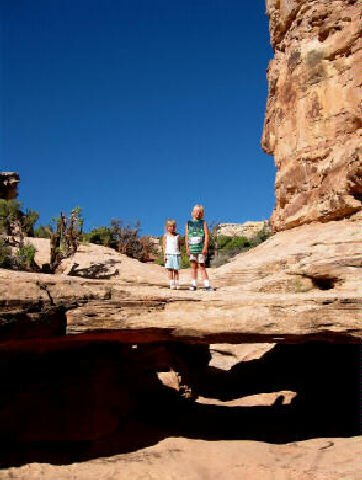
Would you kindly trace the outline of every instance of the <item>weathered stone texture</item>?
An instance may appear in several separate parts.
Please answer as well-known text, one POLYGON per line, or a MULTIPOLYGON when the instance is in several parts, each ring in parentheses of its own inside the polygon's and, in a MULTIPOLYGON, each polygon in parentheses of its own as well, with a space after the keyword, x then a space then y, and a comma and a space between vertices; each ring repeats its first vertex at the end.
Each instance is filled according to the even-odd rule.
POLYGON ((18 174, 13 172, 0 172, 0 199, 11 200, 17 198, 18 194, 17 187, 18 189, 18 184, 20 180, 18 174))
MULTIPOLYGON (((68 258, 64 261, 69 269, 76 264, 86 269, 86 255, 98 263, 113 258, 119 260, 119 273, 106 280, 79 278, 75 276, 26 273, 0 269, 0 342, 29 338, 42 338, 66 334, 90 340, 111 340, 134 344, 168 342, 180 342, 196 344, 229 343, 244 343, 305 342, 311 340, 358 343, 361 337, 360 306, 361 279, 360 274, 360 229, 357 222, 345 220, 337 222, 317 223, 278 233, 257 247, 235 257, 232 262, 210 272, 211 284, 218 289, 212 292, 189 292, 189 271, 181 271, 180 279, 182 289, 178 291, 169 290, 167 277, 160 266, 140 263, 116 252, 112 255, 104 247, 92 246, 82 247, 70 264, 68 258)), ((57 337, 57 344, 67 339, 57 337)))
POLYGON ((275 185, 276 205, 271 220, 274 230, 278 231, 314 221, 327 221, 346 217, 361 209, 361 65, 362 58, 361 39, 360 3, 355 0, 266 0, 267 12, 270 19, 270 33, 275 55, 268 68, 269 94, 266 109, 262 146, 267 153, 274 155, 277 172, 275 185))
POLYGON ((249 221, 241 223, 219 223, 217 230, 217 236, 231 236, 251 238, 255 237, 260 231, 264 230, 265 232, 269 232, 270 228, 269 221, 249 221))

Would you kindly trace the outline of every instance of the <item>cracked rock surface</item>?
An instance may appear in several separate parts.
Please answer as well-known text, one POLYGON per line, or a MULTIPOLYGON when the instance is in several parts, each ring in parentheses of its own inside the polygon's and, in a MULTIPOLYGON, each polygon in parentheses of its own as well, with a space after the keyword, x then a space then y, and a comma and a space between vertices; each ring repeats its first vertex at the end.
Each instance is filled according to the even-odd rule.
POLYGON ((268 68, 269 92, 266 109, 262 145, 266 153, 273 154, 277 171, 275 185, 276 204, 271 220, 273 228, 278 231, 314 221, 326 221, 345 217, 361 209, 361 93, 362 75, 360 66, 362 59, 362 44, 360 14, 360 3, 356 0, 267 0, 266 5, 270 23, 271 42, 274 49, 274 57, 268 68))
MULTIPOLYGON (((279 232, 258 247, 234 258, 232 262, 210 272, 211 283, 217 290, 210 292, 187 290, 189 271, 183 271, 181 275, 182 290, 169 291, 165 273, 160 266, 138 263, 108 249, 107 258, 112 257, 120 266, 119 273, 107 281, 63 275, 33 274, 0 270, 0 339, 47 336, 56 332, 60 335, 89 335, 93 338, 115 338, 130 343, 164 341, 182 341, 192 343, 211 343, 300 342, 314 340, 358 343, 361 334, 360 315, 360 245, 358 221, 344 220, 302 226, 289 231, 279 232), (49 321, 50 315, 54 316, 54 332, 49 321)), ((100 261, 101 252, 93 245, 83 254, 81 248, 77 258, 66 260, 71 271, 71 261, 78 263, 81 255, 93 258, 89 251, 92 247, 100 261)))

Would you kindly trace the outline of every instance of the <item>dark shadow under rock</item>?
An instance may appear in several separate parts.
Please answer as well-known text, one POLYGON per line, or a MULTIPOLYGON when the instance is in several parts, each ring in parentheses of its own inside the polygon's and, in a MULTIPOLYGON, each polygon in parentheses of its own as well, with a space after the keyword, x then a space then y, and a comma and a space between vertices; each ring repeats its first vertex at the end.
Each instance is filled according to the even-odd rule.
POLYGON ((0 446, 2 466, 15 466, 30 462, 46 462, 64 464, 128 452, 154 444, 168 436, 179 436, 209 440, 251 440, 281 443, 312 438, 353 436, 359 434, 359 370, 360 348, 355 345, 326 345, 322 344, 278 345, 259 360, 244 362, 233 367, 230 372, 218 371, 206 366, 207 355, 200 351, 192 352, 193 346, 158 344, 145 347, 102 342, 52 351, 45 348, 43 353, 4 351, 0 353, 0 379, 2 387, 0 399, 0 446), (165 386, 158 380, 156 372, 176 363, 185 372, 195 366, 194 373, 188 375, 188 381, 193 382, 192 388, 205 397, 228 399, 269 391, 289 390, 296 391, 297 395, 290 405, 276 405, 268 407, 229 407, 199 404, 185 399, 177 392, 165 386))

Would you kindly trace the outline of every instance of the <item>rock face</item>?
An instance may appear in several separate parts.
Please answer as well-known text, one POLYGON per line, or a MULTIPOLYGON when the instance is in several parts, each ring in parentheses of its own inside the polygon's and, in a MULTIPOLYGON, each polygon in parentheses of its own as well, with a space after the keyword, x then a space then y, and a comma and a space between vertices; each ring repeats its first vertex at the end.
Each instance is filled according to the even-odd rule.
POLYGON ((18 174, 14 172, 0 172, 0 199, 10 200, 17 198, 18 194, 18 184, 20 180, 18 174))
POLYGON ((270 22, 271 43, 274 49, 274 57, 268 68, 269 94, 266 109, 262 146, 265 152, 274 155, 277 172, 275 185, 276 205, 271 220, 274 231, 278 231, 314 221, 324 221, 343 218, 361 209, 361 77, 362 46, 360 12, 360 3, 356 0, 266 0, 266 7, 270 22))
POLYGON ((217 230, 217 236, 226 236, 245 237, 249 239, 255 237, 259 231, 263 230, 269 233, 270 229, 269 221, 249 221, 242 223, 219 223, 217 230))
POLYGON ((97 246, 81 248, 73 258, 65 260, 66 272, 74 271, 74 264, 81 268, 80 274, 89 267, 87 260, 118 258, 119 272, 107 280, 78 278, 74 276, 34 274, 0 270, 0 339, 34 337, 60 333, 71 335, 90 335, 94 339, 115 339, 127 343, 142 343, 176 341, 195 344, 275 342, 298 343, 313 340, 357 343, 361 337, 360 312, 360 227, 357 221, 345 220, 301 226, 289 231, 279 232, 257 247, 236 257, 231 263, 210 272, 212 285, 219 288, 213 292, 188 292, 189 272, 181 272, 182 291, 170 291, 167 287, 167 278, 161 266, 142 264, 116 252, 112 254, 97 246), (87 248, 91 249, 91 256, 87 257, 87 248))
MULTIPOLYGON (((77 275, 27 273, 0 269, 0 380, 3 390, 0 407, 0 467, 13 467, 1 470, 1 478, 85 478, 91 478, 83 467, 92 472, 97 458, 112 457, 97 467, 98 478, 110 477, 109 462, 113 473, 120 471, 139 480, 151 471, 144 447, 156 448, 167 437, 183 437, 187 454, 183 457, 178 450, 154 458, 176 458, 170 466, 178 476, 182 462, 192 458, 196 441, 201 441, 207 450, 216 440, 220 446, 212 472, 207 459, 193 459, 189 479, 214 478, 217 463, 231 462, 223 479, 239 478, 249 471, 249 479, 285 477, 329 479, 358 478, 356 446, 359 440, 345 439, 359 434, 359 366, 361 329, 360 314, 360 224, 350 219, 302 226, 275 234, 256 248, 238 256, 229 264, 210 272, 211 283, 219 289, 212 292, 188 291, 189 271, 181 273, 182 291, 169 291, 165 273, 160 266, 140 263, 103 247, 85 246, 61 266, 77 275), (119 271, 108 279, 81 278, 93 265, 115 260, 119 271), (255 456, 263 447, 268 442, 269 459, 255 462, 255 456), (314 442, 306 454, 311 462, 297 460, 307 441, 314 442), (277 345, 226 346, 225 344, 269 342, 277 345), (132 452, 136 450, 142 461, 132 465, 132 452), (231 448, 236 448, 234 459, 226 457, 231 448), (284 462, 292 444, 291 463, 284 462), (245 451, 248 440, 254 449, 245 451), (334 454, 325 458, 325 451, 334 454)), ((158 471, 162 464, 153 464, 154 478, 169 478, 158 471)))
MULTIPOLYGON (((235 257, 232 262, 210 272, 213 292, 188 291, 189 272, 181 272, 181 291, 169 291, 164 270, 156 265, 143 265, 109 249, 90 245, 81 247, 73 257, 63 261, 56 275, 38 274, 0 270, 0 383, 3 391, 0 404, 0 478, 121 478, 248 479, 297 478, 321 480, 359 479, 359 435, 360 399, 359 385, 361 324, 360 319, 360 231, 361 199, 358 166, 359 155, 360 50, 358 1, 351 0, 266 0, 275 57, 269 69, 270 87, 262 147, 275 156, 277 166, 276 205, 271 224, 278 232, 256 248, 235 257)), ((41 241, 37 259, 41 265, 48 258, 48 243, 41 241)))

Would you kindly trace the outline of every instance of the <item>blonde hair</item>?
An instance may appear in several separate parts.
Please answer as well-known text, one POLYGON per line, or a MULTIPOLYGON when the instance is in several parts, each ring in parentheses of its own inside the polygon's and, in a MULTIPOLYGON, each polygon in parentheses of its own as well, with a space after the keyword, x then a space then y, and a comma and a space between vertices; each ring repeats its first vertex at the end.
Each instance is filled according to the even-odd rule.
POLYGON ((176 221, 172 219, 168 219, 165 223, 165 227, 166 229, 170 226, 172 225, 176 227, 177 225, 176 221))
POLYGON ((205 211, 203 206, 199 204, 195 204, 193 208, 191 214, 193 218, 194 216, 193 214, 195 210, 197 210, 201 211, 202 217, 201 217, 203 220, 205 213, 205 211))

